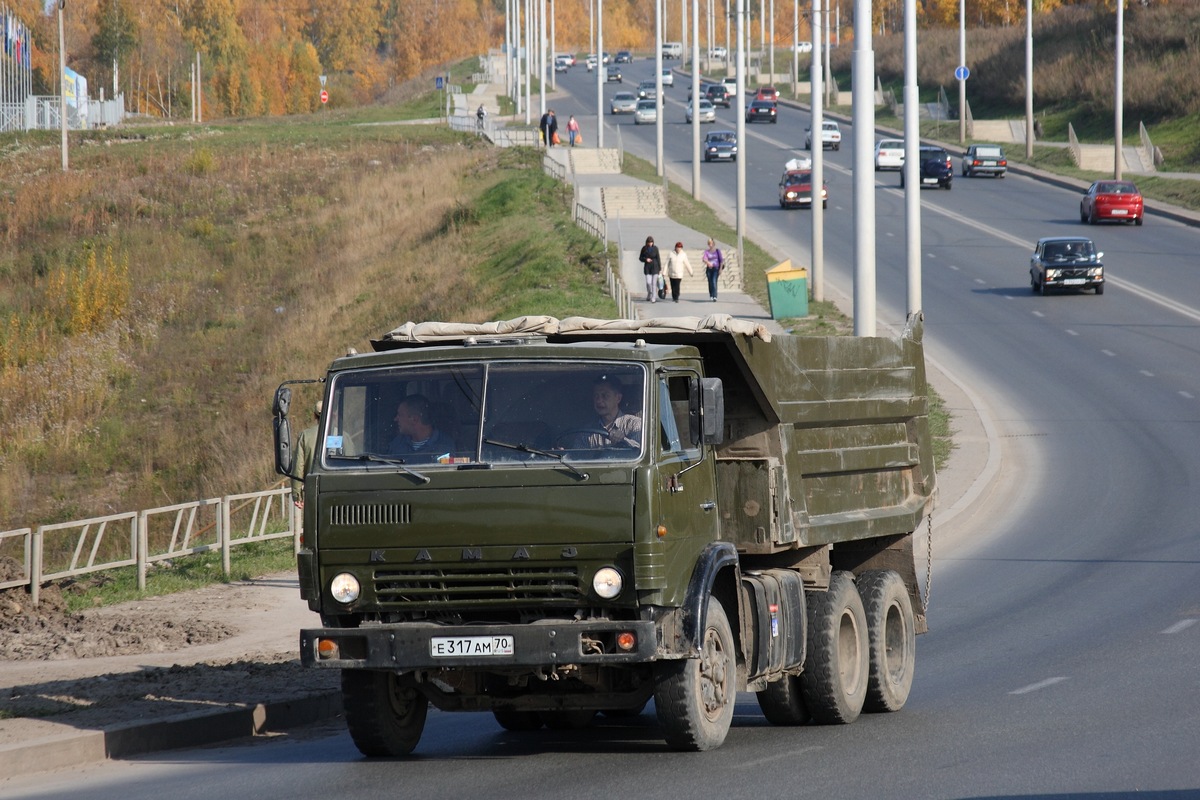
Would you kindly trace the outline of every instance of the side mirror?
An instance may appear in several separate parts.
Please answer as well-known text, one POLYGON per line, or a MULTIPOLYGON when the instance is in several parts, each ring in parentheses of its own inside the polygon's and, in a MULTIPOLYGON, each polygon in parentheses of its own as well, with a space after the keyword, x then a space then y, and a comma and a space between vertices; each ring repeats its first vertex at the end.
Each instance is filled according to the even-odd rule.
POLYGON ((293 465, 292 440, 288 415, 291 399, 291 389, 285 386, 281 386, 276 390, 273 406, 274 423, 273 427, 275 458, 275 470, 279 475, 291 476, 293 465))
POLYGON ((719 445, 723 440, 724 410, 722 381, 716 378, 690 378, 689 382, 688 403, 688 442, 692 447, 706 443, 719 445))

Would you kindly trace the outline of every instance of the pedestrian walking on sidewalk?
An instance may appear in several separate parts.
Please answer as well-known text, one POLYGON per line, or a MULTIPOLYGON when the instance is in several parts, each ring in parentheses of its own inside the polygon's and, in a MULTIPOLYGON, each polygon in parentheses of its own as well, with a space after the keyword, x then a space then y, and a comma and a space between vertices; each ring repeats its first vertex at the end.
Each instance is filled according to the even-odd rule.
POLYGON ((580 127, 577 121, 573 115, 570 115, 567 125, 568 136, 572 147, 576 146, 577 144, 581 143, 580 127))
POLYGON ((706 248, 703 252, 702 257, 711 301, 716 302, 718 294, 718 278, 724 266, 724 259, 723 254, 712 238, 708 238, 706 248))
POLYGON ((645 244, 639 254, 639 260, 642 264, 646 283, 647 295, 646 300, 652 303, 658 302, 658 285, 659 277, 662 271, 662 265, 659 250, 654 243, 653 237, 647 237, 645 244))
POLYGON ((557 135, 558 125, 553 109, 548 109, 541 118, 539 124, 545 146, 548 148, 554 145, 554 139, 557 135))
POLYGON ((694 275, 693 269, 683 248, 683 242, 676 242, 673 251, 668 254, 667 267, 667 276, 669 280, 672 299, 675 304, 679 302, 681 283, 685 271, 688 276, 694 275))

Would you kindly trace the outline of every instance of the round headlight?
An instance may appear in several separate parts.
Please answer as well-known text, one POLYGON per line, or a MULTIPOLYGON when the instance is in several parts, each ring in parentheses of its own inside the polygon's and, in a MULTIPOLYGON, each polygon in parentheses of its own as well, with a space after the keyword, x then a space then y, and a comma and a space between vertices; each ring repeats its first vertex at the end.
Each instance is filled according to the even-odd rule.
POLYGON ((612 567, 604 567, 596 572, 593 578, 593 588, 599 597, 606 599, 613 599, 621 593, 623 586, 623 578, 620 572, 612 567))
POLYGON ((333 598, 340 603, 346 604, 351 603, 359 598, 361 589, 358 579, 350 573, 339 573, 332 580, 330 584, 330 591, 333 598))

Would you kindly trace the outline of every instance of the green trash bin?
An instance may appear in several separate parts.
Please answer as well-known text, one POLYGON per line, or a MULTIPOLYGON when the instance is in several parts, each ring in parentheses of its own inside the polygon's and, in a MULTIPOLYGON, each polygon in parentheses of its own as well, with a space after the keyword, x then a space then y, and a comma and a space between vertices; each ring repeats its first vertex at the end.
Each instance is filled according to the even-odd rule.
POLYGON ((808 293, 807 272, 806 268, 793 268, 789 259, 766 271, 768 293, 772 318, 776 320, 789 317, 804 317, 808 315, 808 293))

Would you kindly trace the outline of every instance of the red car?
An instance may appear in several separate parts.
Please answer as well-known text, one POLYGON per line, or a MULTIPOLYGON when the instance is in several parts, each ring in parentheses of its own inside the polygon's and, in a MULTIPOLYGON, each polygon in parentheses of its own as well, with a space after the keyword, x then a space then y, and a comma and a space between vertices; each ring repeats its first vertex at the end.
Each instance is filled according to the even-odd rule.
POLYGON ((757 91, 754 99, 759 100, 765 100, 773 102, 779 101, 780 93, 774 86, 765 86, 759 88, 757 91))
POLYGON ((1102 219, 1130 221, 1139 226, 1143 224, 1144 214, 1144 200, 1136 185, 1129 181, 1102 180, 1093 183, 1083 197, 1080 204, 1080 220, 1084 223, 1095 224, 1102 219))
MULTIPOLYGON (((812 207, 812 174, 810 170, 788 170, 782 176, 779 185, 779 203, 781 208, 812 207)), ((823 185, 821 193, 822 207, 827 208, 827 188, 823 185)))

